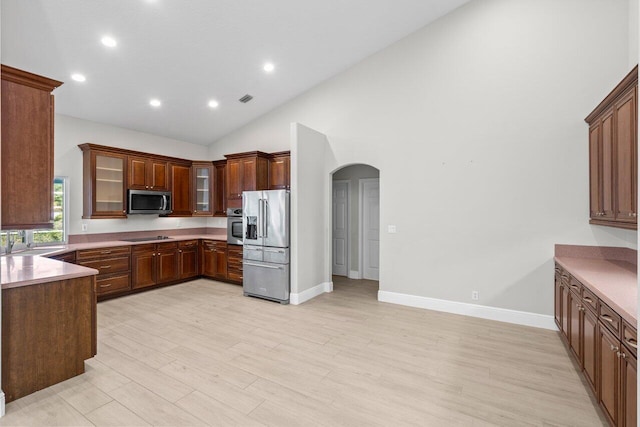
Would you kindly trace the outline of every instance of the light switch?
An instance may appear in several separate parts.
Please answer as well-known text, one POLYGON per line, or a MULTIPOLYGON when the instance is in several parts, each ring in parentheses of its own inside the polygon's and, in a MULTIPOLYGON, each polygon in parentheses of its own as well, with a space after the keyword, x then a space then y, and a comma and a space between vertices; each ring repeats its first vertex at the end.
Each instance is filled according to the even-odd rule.
POLYGON ((388 233, 396 233, 396 226, 394 225, 388 225, 388 233))
POLYGON ((81 228, 83 232, 86 232, 88 229, 88 225, 86 223, 82 223, 81 228))

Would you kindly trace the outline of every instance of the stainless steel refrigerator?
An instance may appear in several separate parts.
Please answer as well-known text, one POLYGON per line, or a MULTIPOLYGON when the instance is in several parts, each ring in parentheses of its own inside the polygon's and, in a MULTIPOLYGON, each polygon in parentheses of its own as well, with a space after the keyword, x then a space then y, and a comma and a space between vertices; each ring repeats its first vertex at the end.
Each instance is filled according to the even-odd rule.
POLYGON ((290 253, 289 249, 290 237, 289 213, 290 209, 290 193, 286 190, 268 190, 264 191, 243 191, 243 287, 244 295, 264 298, 285 304, 289 303, 290 285, 290 253))

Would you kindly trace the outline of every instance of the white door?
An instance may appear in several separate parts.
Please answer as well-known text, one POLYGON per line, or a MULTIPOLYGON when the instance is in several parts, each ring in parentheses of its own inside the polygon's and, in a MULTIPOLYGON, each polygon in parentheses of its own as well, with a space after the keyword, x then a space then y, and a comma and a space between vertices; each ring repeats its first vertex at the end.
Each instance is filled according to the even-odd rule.
POLYGON ((348 191, 349 181, 333 181, 332 212, 332 271, 333 275, 348 276, 348 266, 347 262, 348 258, 348 191))
POLYGON ((362 202, 362 240, 363 278, 371 280, 379 280, 379 238, 380 230, 379 207, 379 179, 368 179, 361 180, 362 202))

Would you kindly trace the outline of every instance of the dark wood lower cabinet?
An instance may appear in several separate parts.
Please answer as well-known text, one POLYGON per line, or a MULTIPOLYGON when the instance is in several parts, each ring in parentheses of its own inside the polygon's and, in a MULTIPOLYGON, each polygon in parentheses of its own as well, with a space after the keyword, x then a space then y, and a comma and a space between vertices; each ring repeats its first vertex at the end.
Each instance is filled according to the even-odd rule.
POLYGON ((596 392, 597 370, 597 330, 598 324, 597 315, 588 308, 583 307, 582 310, 581 320, 582 336, 582 357, 584 373, 587 380, 593 391, 596 392))
POLYGON ((133 289, 137 289, 175 281, 179 279, 180 275, 177 242, 169 243, 135 245, 132 254, 132 285, 133 289))
POLYGON ((199 264, 198 260, 199 256, 198 250, 199 246, 197 239, 192 241, 184 242, 179 242, 178 246, 180 279, 188 279, 199 275, 199 264))
POLYGON ((77 278, 2 290, 2 388, 9 402, 77 375, 84 373, 84 361, 96 355, 96 307, 95 276, 77 278))
POLYGON ((637 358, 629 351, 623 347, 623 351, 624 357, 621 357, 621 388, 623 397, 621 400, 621 408, 620 415, 621 425, 625 427, 637 427, 637 358))
POLYGON ((597 298, 593 292, 579 282, 560 267, 556 265, 555 290, 555 309, 554 318, 560 330, 560 335, 584 375, 602 410, 611 425, 628 427, 637 425, 637 332, 635 327, 622 318, 611 308, 597 298))
POLYGON ((605 328, 600 326, 598 338, 599 344, 599 355, 598 372, 600 373, 598 382, 599 398, 600 404, 612 425, 618 425, 619 393, 619 367, 620 363, 617 354, 620 351, 618 339, 610 332, 605 328))
POLYGON ((202 246, 202 263, 203 267, 202 276, 225 280, 228 278, 227 263, 227 244, 224 242, 209 241, 205 239, 202 246))

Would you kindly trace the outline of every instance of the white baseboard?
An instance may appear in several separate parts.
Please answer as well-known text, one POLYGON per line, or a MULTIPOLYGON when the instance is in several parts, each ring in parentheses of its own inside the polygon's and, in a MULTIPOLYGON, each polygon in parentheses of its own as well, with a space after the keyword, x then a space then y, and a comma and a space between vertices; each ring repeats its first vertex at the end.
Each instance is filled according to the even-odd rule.
POLYGON ((349 270, 348 277, 350 279, 361 279, 359 271, 357 271, 351 270, 350 272, 349 270))
POLYGON ((469 316, 498 321, 534 327, 552 330, 557 330, 554 320, 554 316, 513 310, 459 302, 437 299, 406 294, 384 291, 378 291, 378 301, 438 311, 469 316))
POLYGON ((298 293, 290 293, 290 304, 294 305, 298 305, 303 303, 323 293, 332 292, 333 290, 333 282, 324 282, 302 292, 298 293))
POLYGON ((0 392, 0 417, 3 417, 5 414, 5 393, 1 391, 0 392))

